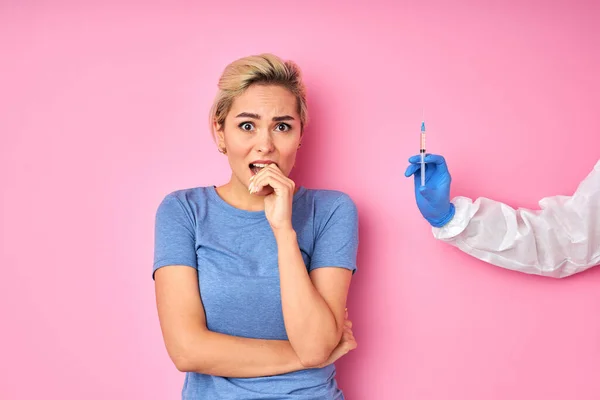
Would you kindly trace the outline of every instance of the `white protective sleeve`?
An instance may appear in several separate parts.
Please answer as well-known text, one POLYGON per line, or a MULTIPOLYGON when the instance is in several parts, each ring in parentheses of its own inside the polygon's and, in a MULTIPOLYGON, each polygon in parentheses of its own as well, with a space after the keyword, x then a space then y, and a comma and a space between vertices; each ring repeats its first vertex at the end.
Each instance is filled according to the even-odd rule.
POLYGON ((503 203, 485 198, 479 198, 474 201, 465 197, 457 197, 452 200, 456 208, 456 214, 448 224, 440 228, 433 228, 434 237, 455 246, 467 254, 494 265, 525 273, 560 278, 579 273, 600 263, 600 159, 592 171, 580 184, 573 196, 555 196, 545 198, 539 201, 541 210, 514 209, 503 203))

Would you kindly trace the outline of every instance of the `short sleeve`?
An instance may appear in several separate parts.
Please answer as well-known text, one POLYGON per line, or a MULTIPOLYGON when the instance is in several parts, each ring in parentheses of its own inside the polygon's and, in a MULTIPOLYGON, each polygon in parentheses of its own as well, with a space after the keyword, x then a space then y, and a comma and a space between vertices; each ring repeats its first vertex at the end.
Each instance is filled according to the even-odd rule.
POLYGON ((155 246, 154 250, 153 279, 155 271, 163 266, 172 265, 183 265, 197 268, 197 261, 195 249, 195 230, 193 221, 181 202, 174 194, 169 194, 164 199, 159 206, 156 213, 155 224, 155 246))
POLYGON ((321 228, 317 232, 312 256, 309 267, 309 271, 322 267, 339 267, 351 270, 353 275, 357 268, 356 262, 358 245, 358 213, 356 207, 350 196, 343 194, 336 199, 330 211, 326 214, 325 219, 321 224, 321 228))

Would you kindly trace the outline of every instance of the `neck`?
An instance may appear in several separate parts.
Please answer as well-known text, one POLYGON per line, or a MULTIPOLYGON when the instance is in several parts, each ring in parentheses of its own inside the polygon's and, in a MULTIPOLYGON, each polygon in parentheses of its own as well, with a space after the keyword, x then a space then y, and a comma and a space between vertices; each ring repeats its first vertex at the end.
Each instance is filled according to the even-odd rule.
POLYGON ((224 201, 236 208, 249 211, 260 211, 264 210, 264 196, 261 196, 250 194, 247 187, 240 182, 235 176, 232 176, 229 182, 216 188, 218 194, 224 201))

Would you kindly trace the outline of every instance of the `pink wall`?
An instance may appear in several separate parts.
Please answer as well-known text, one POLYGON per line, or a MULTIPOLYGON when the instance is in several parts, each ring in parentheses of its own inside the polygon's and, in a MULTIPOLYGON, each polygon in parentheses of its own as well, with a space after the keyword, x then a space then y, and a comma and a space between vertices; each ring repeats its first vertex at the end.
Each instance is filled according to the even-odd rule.
POLYGON ((65 3, 4 1, 0 4, 0 174, 2 195, 0 201, 0 399, 171 399, 178 398, 183 377, 171 364, 164 349, 156 315, 151 275, 154 212, 163 195, 178 188, 224 183, 229 168, 212 143, 205 123, 221 69, 234 58, 265 51, 296 60, 305 72, 313 121, 303 145, 294 178, 303 185, 347 191, 358 204, 361 218, 360 272, 355 276, 348 306, 360 347, 339 363, 339 380, 349 399, 547 400, 600 399, 600 268, 563 280, 527 276, 483 264, 434 239, 414 203, 411 181, 403 177, 407 157, 418 151, 421 108, 426 108, 429 151, 446 155, 454 178, 453 195, 485 196, 532 208, 542 196, 571 193, 600 156, 600 35, 598 2, 559 2, 434 2, 370 1, 361 6, 314 2, 212 1, 205 5, 143 4, 85 6, 65 3))

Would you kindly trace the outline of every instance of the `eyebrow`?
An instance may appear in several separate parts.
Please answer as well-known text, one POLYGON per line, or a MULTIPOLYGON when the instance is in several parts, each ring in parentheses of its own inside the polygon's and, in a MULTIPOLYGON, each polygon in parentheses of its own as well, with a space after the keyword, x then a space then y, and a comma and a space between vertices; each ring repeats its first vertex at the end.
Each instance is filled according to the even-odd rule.
MULTIPOLYGON (((242 112, 235 117, 238 118, 250 118, 259 120, 261 119, 260 115, 252 113, 244 112, 242 112)), ((295 120, 292 116, 286 115, 282 116, 273 117, 272 121, 277 122, 295 120)))

